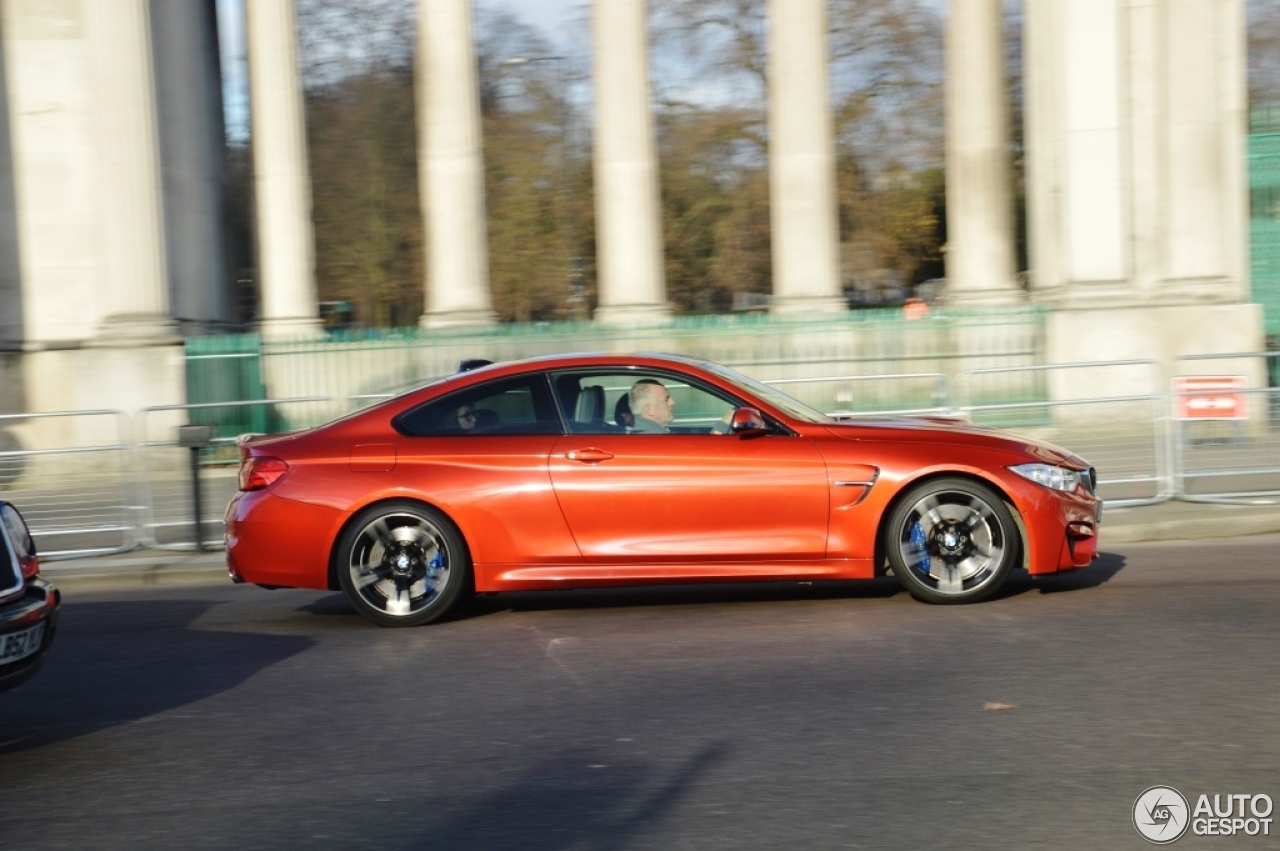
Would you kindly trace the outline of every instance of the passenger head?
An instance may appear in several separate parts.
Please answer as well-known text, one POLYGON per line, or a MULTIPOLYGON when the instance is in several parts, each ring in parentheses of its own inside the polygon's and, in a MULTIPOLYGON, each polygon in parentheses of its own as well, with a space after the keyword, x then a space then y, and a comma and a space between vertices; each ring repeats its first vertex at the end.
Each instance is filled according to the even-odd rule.
POLYGON ((455 423, 458 429, 463 430, 471 430, 475 428, 477 421, 477 415, 473 407, 467 403, 458 408, 455 414, 455 423))
POLYGON ((620 427, 630 427, 634 425, 634 417, 630 405, 630 393, 619 396, 615 405, 614 416, 614 422, 620 427))

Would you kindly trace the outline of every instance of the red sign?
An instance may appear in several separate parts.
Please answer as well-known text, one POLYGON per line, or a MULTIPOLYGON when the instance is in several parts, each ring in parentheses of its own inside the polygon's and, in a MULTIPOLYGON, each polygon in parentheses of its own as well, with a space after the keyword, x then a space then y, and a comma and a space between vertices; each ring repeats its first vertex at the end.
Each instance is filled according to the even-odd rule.
POLYGON ((1246 418, 1245 394, 1246 380, 1245 376, 1185 376, 1173 378, 1173 389, 1175 396, 1175 418, 1182 420, 1237 420, 1246 418))

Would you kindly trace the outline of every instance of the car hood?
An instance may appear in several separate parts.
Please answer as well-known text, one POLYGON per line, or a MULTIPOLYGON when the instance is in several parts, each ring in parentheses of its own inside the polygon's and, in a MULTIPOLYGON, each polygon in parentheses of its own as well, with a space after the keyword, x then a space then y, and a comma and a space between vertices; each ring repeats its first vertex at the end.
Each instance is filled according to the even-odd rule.
POLYGON ((888 440, 988 448, 1031 456, 1042 462, 1082 470, 1089 468, 1089 464, 1078 456, 1051 443, 1013 434, 999 429, 956 418, 940 417, 903 417, 859 418, 825 426, 830 433, 843 439, 871 441, 888 440))

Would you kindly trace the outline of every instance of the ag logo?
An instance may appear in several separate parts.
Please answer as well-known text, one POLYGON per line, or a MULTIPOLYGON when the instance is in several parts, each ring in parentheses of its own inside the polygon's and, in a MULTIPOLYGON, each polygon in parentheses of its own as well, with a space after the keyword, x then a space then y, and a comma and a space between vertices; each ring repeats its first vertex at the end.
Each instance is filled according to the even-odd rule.
POLYGON ((1187 801, 1177 790, 1167 786, 1153 786, 1144 791, 1135 801, 1133 809, 1133 821, 1136 829, 1148 841, 1158 844, 1170 843, 1181 837, 1186 831, 1190 821, 1187 801))

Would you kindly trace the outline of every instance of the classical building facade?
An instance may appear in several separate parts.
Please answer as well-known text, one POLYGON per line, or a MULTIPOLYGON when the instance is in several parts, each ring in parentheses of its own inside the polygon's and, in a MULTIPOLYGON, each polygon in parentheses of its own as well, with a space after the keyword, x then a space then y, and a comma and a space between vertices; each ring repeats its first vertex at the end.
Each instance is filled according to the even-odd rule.
MULTIPOLYGON (((946 51, 949 300, 960 307, 1034 302, 1051 305, 1049 358, 1068 361, 1258 350, 1262 319, 1248 299, 1243 0, 1037 0, 1025 4, 1026 156, 1031 265, 1028 285, 1015 275, 1009 130, 1003 62, 1001 0, 948 0, 946 51)), ((217 328, 231 318, 232 273, 226 268, 220 192, 223 136, 213 0, 172 3, 155 0, 0 0, 0 348, 8 352, 0 411, 126 408, 183 401, 182 334, 217 328)), ((495 322, 489 291, 478 102, 470 0, 418 0, 419 173, 427 255, 424 328, 484 327, 495 322)), ((769 0, 769 157, 776 314, 832 314, 845 309, 840 288, 824 0, 769 0)), ((602 0, 593 5, 599 323, 644 325, 667 321, 644 0, 602 0)), ((246 0, 262 334, 305 337, 319 330, 294 0, 246 0)))

